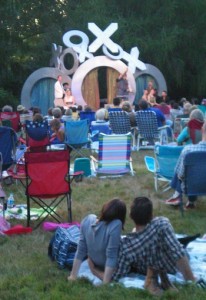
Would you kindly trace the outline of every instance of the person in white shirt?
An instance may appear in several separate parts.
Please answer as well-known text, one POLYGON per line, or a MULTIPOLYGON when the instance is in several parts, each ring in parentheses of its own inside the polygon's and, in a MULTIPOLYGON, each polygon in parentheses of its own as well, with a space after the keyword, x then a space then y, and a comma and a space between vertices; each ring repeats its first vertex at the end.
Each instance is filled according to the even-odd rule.
POLYGON ((55 83, 54 88, 54 104, 55 108, 57 106, 64 106, 64 99, 63 101, 65 94, 65 93, 62 83, 62 76, 60 75, 58 75, 57 80, 55 83))

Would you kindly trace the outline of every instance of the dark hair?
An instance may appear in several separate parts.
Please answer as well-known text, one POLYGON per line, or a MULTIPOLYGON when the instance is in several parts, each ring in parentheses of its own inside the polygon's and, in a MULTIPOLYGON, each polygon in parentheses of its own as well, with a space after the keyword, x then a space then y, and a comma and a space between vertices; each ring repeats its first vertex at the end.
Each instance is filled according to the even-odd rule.
POLYGON ((99 219, 99 221, 104 221, 108 223, 116 219, 119 219, 122 223, 122 228, 124 228, 125 221, 126 215, 126 206, 124 202, 122 200, 118 199, 113 199, 104 204, 101 211, 99 219))
POLYGON ((39 113, 35 113, 35 115, 33 117, 33 121, 36 122, 41 122, 39 123, 43 122, 43 115, 39 113))
POLYGON ((115 106, 119 106, 121 102, 121 98, 117 97, 116 96, 113 100, 113 105, 115 106))
POLYGON ((151 200, 146 197, 136 197, 133 202, 130 209, 130 215, 131 219, 135 222, 136 225, 145 225, 149 223, 151 221, 153 213, 153 205, 151 200))
POLYGON ((141 100, 140 99, 139 104, 140 109, 145 110, 148 108, 148 102, 145 100, 141 100))

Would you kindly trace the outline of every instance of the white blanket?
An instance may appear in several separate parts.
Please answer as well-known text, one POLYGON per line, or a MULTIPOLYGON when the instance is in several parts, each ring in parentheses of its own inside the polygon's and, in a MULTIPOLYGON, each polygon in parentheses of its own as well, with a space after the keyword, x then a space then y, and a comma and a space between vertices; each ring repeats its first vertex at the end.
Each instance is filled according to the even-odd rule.
MULTIPOLYGON (((190 262, 193 272, 197 279, 202 278, 206 281, 206 239, 199 239, 199 238, 194 241, 188 244, 187 250, 189 255, 190 262)), ((119 281, 121 283, 126 287, 130 287, 143 289, 145 278, 144 276, 135 274, 133 273, 134 274, 130 274, 126 277, 121 278, 119 281)), ((89 268, 87 261, 84 261, 81 266, 79 273, 79 277, 84 277, 88 279, 95 285, 100 285, 102 281, 92 274, 89 268)), ((169 277, 172 282, 176 282, 182 284, 186 283, 185 282, 181 274, 179 272, 175 274, 177 275, 169 275, 169 277)))

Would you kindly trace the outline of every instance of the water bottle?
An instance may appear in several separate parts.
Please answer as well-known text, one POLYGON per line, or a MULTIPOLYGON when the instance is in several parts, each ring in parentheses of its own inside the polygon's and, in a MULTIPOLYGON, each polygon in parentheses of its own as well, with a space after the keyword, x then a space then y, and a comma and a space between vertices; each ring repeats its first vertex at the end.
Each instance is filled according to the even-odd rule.
POLYGON ((11 208, 14 207, 14 198, 13 193, 11 193, 7 201, 7 208, 11 208))

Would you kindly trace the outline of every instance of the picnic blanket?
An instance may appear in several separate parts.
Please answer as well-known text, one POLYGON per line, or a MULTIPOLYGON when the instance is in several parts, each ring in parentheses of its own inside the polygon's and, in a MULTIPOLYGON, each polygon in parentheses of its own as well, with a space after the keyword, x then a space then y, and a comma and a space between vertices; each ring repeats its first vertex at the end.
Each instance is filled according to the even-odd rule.
MULTIPOLYGON (((6 220, 15 219, 22 220, 27 219, 27 206, 24 204, 19 204, 12 208, 8 208, 5 212, 5 218, 6 220)), ((41 214, 43 218, 45 216, 48 214, 42 209, 44 208, 30 208, 30 209, 31 220, 35 220, 38 219, 38 218, 41 214)), ((3 212, 1 212, 0 215, 3 215, 3 212)), ((52 211, 52 208, 51 209, 52 211)))
MULTIPOLYGON (((201 278, 205 280, 206 280, 206 239, 201 238, 197 238, 196 240, 188 244, 187 248, 186 248, 189 256, 190 262, 193 272, 197 279, 201 278)), ((134 288, 144 289, 144 286, 145 276, 132 273, 127 276, 120 279, 119 282, 120 283, 127 288, 131 287, 134 288)), ((89 268, 87 261, 84 261, 81 266, 78 277, 84 277, 91 281, 94 285, 100 285, 102 281, 92 274, 89 268)), ((185 282, 182 275, 179 272, 174 275, 169 275, 170 280, 175 283, 175 282, 179 284, 184 284, 185 282)), ((180 235, 177 236, 180 237, 180 235)))

